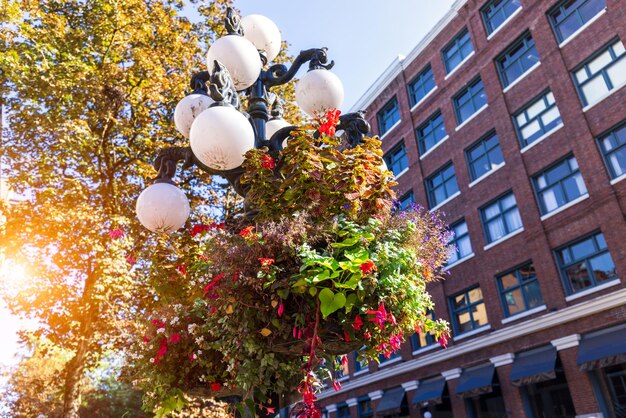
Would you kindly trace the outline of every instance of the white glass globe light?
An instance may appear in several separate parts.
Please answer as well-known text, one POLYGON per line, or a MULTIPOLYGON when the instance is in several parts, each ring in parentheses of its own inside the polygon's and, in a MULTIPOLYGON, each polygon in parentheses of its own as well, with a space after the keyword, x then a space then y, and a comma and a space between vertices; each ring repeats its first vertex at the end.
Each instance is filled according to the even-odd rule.
POLYGON ((270 119, 266 124, 266 139, 268 140, 279 130, 285 127, 290 126, 292 125, 287 122, 287 121, 281 118, 277 118, 273 119, 270 119))
POLYGON ((262 15, 254 14, 245 16, 241 19, 241 23, 244 33, 244 37, 250 41, 259 50, 264 50, 267 56, 268 62, 271 62, 279 53, 281 45, 281 35, 279 30, 275 23, 270 19, 262 15))
POLYGON ((176 106, 174 114, 174 121, 177 129, 185 138, 189 139, 189 133, 193 122, 198 115, 209 107, 214 101, 208 95, 198 94, 192 94, 183 98, 176 106))
POLYGON ((259 75, 262 67, 260 56, 256 48, 250 41, 243 37, 238 35, 227 35, 216 40, 211 46, 207 54, 207 64, 210 72, 212 70, 214 61, 216 60, 223 64, 229 72, 232 78, 237 91, 243 90, 249 87, 255 82, 259 75))
POLYGON ((344 90, 341 81, 336 75, 329 71, 324 69, 316 69, 306 73, 300 80, 296 87, 296 100, 300 108, 311 117, 322 117, 329 109, 339 109, 343 103, 344 97, 344 90))
POLYGON ((238 167, 244 162, 244 153, 254 148, 255 140, 254 131, 248 119, 241 113, 231 106, 213 106, 198 115, 192 125, 190 132, 190 145, 195 156, 204 164, 210 168, 217 170, 230 170, 238 167))
POLYGON ((190 210, 189 202, 184 192, 174 185, 166 183, 155 183, 144 190, 140 195, 136 203, 136 213, 138 218, 142 225, 151 231, 156 232, 170 233, 181 228, 184 224, 189 216, 190 210))

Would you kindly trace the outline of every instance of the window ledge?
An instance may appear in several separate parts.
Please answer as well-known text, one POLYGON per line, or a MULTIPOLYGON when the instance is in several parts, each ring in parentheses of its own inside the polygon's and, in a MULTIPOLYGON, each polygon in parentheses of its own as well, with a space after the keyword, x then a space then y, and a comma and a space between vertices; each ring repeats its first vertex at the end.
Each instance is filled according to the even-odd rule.
POLYGON ((425 346, 413 351, 412 354, 414 356, 420 355, 427 352, 431 351, 441 346, 436 342, 435 342, 425 346))
POLYGON ((539 143, 546 139, 554 133, 562 128, 565 124, 561 123, 555 127, 551 130, 547 132, 536 140, 530 144, 527 145, 520 150, 520 153, 524 153, 535 146, 539 143))
POLYGON ((625 179, 626 179, 626 173, 623 173, 623 174, 611 180, 610 183, 612 185, 614 185, 619 182, 625 179))
POLYGON ((455 342, 460 340, 465 339, 477 334, 491 329, 491 326, 492 325, 488 324, 471 331, 466 332, 460 335, 456 336, 452 338, 455 342))
POLYGON ((455 261, 455 262, 444 267, 443 271, 447 271, 452 268, 459 265, 475 256, 475 253, 473 252, 464 257, 455 261))
POLYGON ((447 135, 443 138, 437 143, 422 155, 419 157, 420 159, 421 160, 431 153, 432 152, 437 148, 450 137, 447 135))
POLYGON ((369 367, 367 367, 367 368, 359 370, 360 371, 355 371, 353 374, 354 377, 359 376, 365 374, 369 372, 369 367))
POLYGON ((600 291, 620 284, 621 282, 619 278, 614 280, 610 281, 579 292, 566 297, 565 300, 568 302, 600 291))
POLYGON ((393 125, 381 136, 379 138, 381 141, 398 126, 401 124, 402 120, 400 119, 393 125))
POLYGON ((503 89, 503 93, 507 93, 509 91, 516 85, 522 81, 524 79, 537 68, 542 64, 539 60, 538 62, 533 65, 510 84, 503 89))
POLYGON ((341 377, 337 380, 341 382, 342 381, 350 380, 349 379, 349 375, 345 375, 341 377))
POLYGON ((487 38, 488 41, 492 39, 501 29, 523 10, 523 7, 520 6, 517 10, 512 13, 509 17, 502 22, 500 26, 493 31, 487 38))
POLYGON ((505 162, 503 160, 503 162, 497 165, 497 166, 481 176, 470 183, 469 186, 470 188, 474 186, 500 169, 504 166, 505 166, 505 162))
POLYGON ((380 369, 388 366, 399 362, 402 361, 402 357, 400 356, 397 357, 380 363, 379 362, 378 369, 380 369))
POLYGON ((455 132, 456 130, 457 132, 463 127, 466 125, 477 116, 484 110, 488 107, 488 104, 485 104, 480 108, 473 114, 467 119, 455 128, 455 132))
POLYGON ((543 221, 569 208, 570 207, 575 205, 580 202, 589 198, 589 194, 585 192, 585 194, 580 196, 577 198, 558 208, 540 217, 541 221, 543 221))
POLYGON ((530 309, 503 319, 501 321, 502 324, 505 324, 527 317, 536 313, 541 312, 547 309, 546 305, 540 305, 540 306, 530 309))
POLYGON ((399 178, 407 172, 409 171, 409 167, 405 167, 407 168, 404 168, 401 172, 396 175, 394 174, 395 179, 398 179, 399 178))
POLYGON ((524 228, 522 227, 492 242, 485 246, 484 246, 483 250, 486 251, 495 246, 503 242, 508 240, 513 237, 523 232, 524 228))
POLYGON ((605 14, 607 10, 606 7, 602 10, 572 34, 558 45, 559 48, 563 48, 566 45, 578 35, 582 32, 588 27, 592 24, 603 15, 605 14))
MULTIPOLYGON (((602 96, 595 102, 584 107, 582 110, 583 113, 586 112, 612 95, 618 91, 625 85, 626 85, 626 81, 621 84, 613 87, 613 89, 609 91, 602 96)), ((626 59, 626 56, 621 56, 623 57, 619 60, 623 59, 626 59)))
POLYGON ((450 196, 446 199, 429 210, 431 211, 429 212, 433 212, 441 207, 461 194, 460 190, 459 192, 458 190, 457 192, 450 196))
POLYGON ((461 67, 471 58, 475 55, 475 51, 473 51, 464 59, 453 69, 444 77, 444 80, 447 80, 461 67))
POLYGON ((437 90, 437 86, 436 86, 432 89, 423 97, 411 107, 410 112, 412 112, 420 105, 426 100, 437 90))

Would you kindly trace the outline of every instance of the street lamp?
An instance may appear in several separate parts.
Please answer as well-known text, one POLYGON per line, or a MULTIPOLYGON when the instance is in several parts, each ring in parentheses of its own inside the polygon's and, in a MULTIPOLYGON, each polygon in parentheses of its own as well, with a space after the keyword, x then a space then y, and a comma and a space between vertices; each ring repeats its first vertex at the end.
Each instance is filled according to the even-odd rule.
MULTIPOLYGON (((192 93, 181 100, 175 110, 175 124, 180 133, 189 140, 189 146, 164 149, 158 155, 154 164, 159 173, 153 184, 143 191, 137 201, 136 210, 140 222, 151 231, 169 233, 183 226, 189 214, 189 203, 183 192, 175 186, 173 180, 179 162, 183 162, 183 168, 195 166, 208 173, 226 178, 238 194, 245 198, 247 190, 239 181, 243 171, 244 154, 251 149, 267 147, 269 151, 277 153, 284 147, 292 130, 296 128, 283 119, 280 99, 270 89, 290 82, 302 66, 309 62, 308 72, 301 77, 296 87, 296 103, 310 117, 319 118, 331 109, 340 109, 345 94, 340 79, 329 71, 335 62, 328 62, 326 48, 317 48, 301 51, 289 69, 283 64, 266 65, 277 56, 281 43, 280 31, 271 20, 262 15, 250 15, 240 19, 230 7, 226 12, 225 25, 228 34, 214 42, 207 55, 207 70, 194 75, 191 80, 192 93), (239 94, 247 96, 247 110, 241 111, 239 94)), ((348 145, 356 146, 370 130, 363 111, 341 115, 337 130, 344 130, 344 137, 348 145)))

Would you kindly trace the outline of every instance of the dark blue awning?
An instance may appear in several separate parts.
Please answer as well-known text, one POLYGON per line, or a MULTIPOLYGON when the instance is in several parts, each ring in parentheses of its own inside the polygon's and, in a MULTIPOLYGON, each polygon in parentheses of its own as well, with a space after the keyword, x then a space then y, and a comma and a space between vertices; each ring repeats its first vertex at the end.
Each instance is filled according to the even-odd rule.
POLYGON ((495 368, 493 364, 489 363, 475 368, 465 370, 461 376, 456 391, 457 394, 464 398, 474 397, 483 394, 492 392, 492 385, 494 372, 495 368))
POLYGON ((405 394, 405 389, 401 386, 399 386, 385 391, 382 398, 379 402, 376 412, 378 416, 395 414, 400 412, 402 408, 402 404, 404 400, 405 394))
POLYGON ((510 378, 513 385, 517 386, 521 386, 553 379, 557 376, 555 370, 557 355, 557 350, 553 345, 548 345, 543 347, 518 354, 515 359, 511 372, 510 378))
POLYGON ((432 379, 421 382, 419 385, 412 401, 414 405, 415 404, 434 403, 436 404, 441 403, 444 390, 445 389, 446 381, 443 377, 440 378, 432 379))
POLYGON ((614 330, 583 337, 580 342, 578 351, 577 362, 581 370, 590 370, 623 363, 626 363, 626 328, 622 327, 614 330))

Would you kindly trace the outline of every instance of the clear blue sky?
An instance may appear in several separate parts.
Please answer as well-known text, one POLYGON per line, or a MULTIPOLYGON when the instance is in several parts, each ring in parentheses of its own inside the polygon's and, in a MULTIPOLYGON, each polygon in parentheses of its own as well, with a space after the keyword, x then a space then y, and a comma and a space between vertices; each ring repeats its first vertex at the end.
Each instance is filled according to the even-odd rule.
POLYGON ((301 50, 316 47, 329 47, 329 57, 335 61, 334 71, 342 80, 346 94, 343 108, 345 112, 364 94, 367 89, 398 55, 407 55, 424 36, 451 7, 453 0, 359 0, 235 0, 235 6, 241 10, 242 15, 253 14, 262 14, 273 20, 280 29, 284 39, 290 43, 289 52, 294 56, 301 50))

